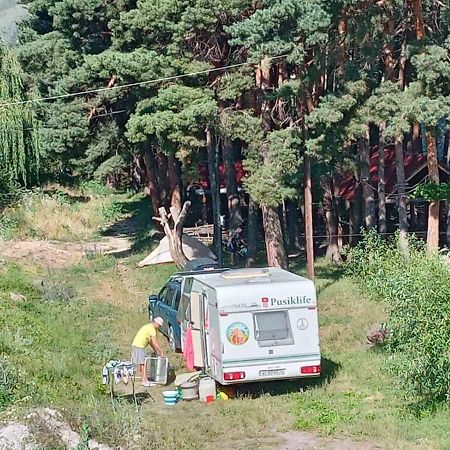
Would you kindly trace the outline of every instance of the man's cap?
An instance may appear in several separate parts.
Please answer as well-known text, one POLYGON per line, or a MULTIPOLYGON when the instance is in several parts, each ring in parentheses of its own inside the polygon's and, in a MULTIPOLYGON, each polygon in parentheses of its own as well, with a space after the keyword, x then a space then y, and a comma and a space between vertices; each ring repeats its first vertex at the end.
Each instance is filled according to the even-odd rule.
POLYGON ((157 317, 152 321, 155 323, 159 325, 160 326, 162 326, 164 322, 163 318, 158 316, 159 317, 157 317))

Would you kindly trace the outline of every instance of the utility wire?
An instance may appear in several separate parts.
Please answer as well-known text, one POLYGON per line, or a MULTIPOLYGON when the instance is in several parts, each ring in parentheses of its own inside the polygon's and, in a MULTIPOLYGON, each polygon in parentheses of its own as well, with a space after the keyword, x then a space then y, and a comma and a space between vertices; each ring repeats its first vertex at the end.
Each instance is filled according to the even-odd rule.
MULTIPOLYGON (((27 131, 37 130, 37 131, 45 129, 55 129, 55 127, 41 126, 35 126, 37 127, 25 128, 21 129, 15 128, 7 128, 9 132, 10 131, 22 132, 27 131)), ((113 111, 106 113, 92 116, 89 120, 102 117, 123 113, 128 111, 124 108, 123 110, 113 111)))
MULTIPOLYGON (((6 103, 0 103, 0 107, 4 107, 24 104, 41 102, 60 99, 80 96, 90 94, 98 93, 107 91, 116 90, 156 83, 167 81, 171 81, 204 74, 208 74, 214 72, 227 70, 229 69, 258 64, 261 61, 248 61, 215 68, 212 68, 194 72, 167 77, 144 81, 131 83, 120 85, 82 91, 46 97, 6 103)), ((289 55, 286 54, 277 56, 265 58, 268 60, 272 60, 284 58, 289 55)))

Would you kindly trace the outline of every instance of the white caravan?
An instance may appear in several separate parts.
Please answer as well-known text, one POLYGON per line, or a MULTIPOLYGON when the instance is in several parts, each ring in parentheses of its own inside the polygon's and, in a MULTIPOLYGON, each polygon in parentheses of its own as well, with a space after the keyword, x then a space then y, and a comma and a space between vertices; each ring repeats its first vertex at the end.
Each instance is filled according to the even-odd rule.
POLYGON ((184 345, 187 326, 191 328, 194 353, 194 365, 200 368, 221 384, 229 384, 320 376, 320 354, 317 304, 315 287, 312 281, 278 268, 244 269, 199 274, 184 278, 182 285, 182 296, 178 312, 178 319, 182 329, 182 345, 184 345))

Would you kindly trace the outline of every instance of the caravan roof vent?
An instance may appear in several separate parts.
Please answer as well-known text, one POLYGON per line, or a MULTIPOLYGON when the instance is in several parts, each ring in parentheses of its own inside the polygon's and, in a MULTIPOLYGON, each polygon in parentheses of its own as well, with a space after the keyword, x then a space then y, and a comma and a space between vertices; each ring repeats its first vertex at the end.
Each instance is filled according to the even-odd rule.
POLYGON ((243 269, 241 270, 232 270, 224 272, 220 276, 225 279, 250 279, 255 278, 270 277, 269 269, 243 269))

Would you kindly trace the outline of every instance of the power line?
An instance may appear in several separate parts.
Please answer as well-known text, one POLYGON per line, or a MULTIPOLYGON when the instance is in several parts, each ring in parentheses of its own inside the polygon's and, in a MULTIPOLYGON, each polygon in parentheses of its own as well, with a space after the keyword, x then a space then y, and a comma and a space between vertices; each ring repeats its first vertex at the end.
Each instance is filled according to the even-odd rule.
MULTIPOLYGON (((38 127, 25 128, 21 129, 15 128, 11 128, 5 127, 9 131, 13 131, 22 132, 27 131, 38 130, 37 131, 45 129, 55 129, 54 127, 42 126, 36 126, 38 127)), ((106 113, 92 116, 89 120, 93 119, 107 116, 114 115, 126 112, 128 111, 124 108, 123 110, 113 111, 106 113)))
MULTIPOLYGON (((204 74, 236 68, 259 63, 259 61, 249 61, 240 63, 214 68, 184 74, 144 81, 102 88, 94 89, 59 95, 13 102, 4 103, 0 103, 0 107, 18 105, 41 102, 60 99, 80 96, 90 94, 98 93, 106 91, 117 90, 126 88, 147 85, 167 81, 171 81, 204 74)), ((283 58, 289 55, 286 54, 277 56, 265 58, 268 60, 273 60, 283 58)))

